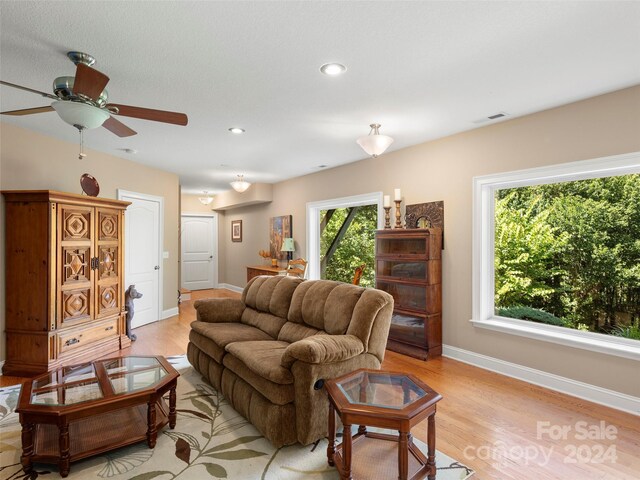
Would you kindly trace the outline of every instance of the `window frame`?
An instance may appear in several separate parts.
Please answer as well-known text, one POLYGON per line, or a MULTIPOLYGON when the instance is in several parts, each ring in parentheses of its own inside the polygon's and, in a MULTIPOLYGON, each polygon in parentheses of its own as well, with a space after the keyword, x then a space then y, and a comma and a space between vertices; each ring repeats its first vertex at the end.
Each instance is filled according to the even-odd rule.
POLYGON ((472 181, 473 187, 473 224, 472 229, 473 241, 472 264, 472 316, 471 323, 476 327, 602 353, 636 360, 640 360, 640 341, 591 332, 587 332, 556 326, 509 318, 496 315, 494 302, 495 284, 494 252, 495 246, 495 191, 501 189, 597 178, 636 173, 640 173, 640 151, 632 153, 528 169, 474 177, 472 181))
POLYGON ((320 212, 323 210, 371 205, 377 205, 377 228, 382 229, 384 224, 383 193, 380 191, 356 195, 313 202, 306 203, 307 243, 306 248, 308 259, 308 278, 313 280, 320 279, 320 212))

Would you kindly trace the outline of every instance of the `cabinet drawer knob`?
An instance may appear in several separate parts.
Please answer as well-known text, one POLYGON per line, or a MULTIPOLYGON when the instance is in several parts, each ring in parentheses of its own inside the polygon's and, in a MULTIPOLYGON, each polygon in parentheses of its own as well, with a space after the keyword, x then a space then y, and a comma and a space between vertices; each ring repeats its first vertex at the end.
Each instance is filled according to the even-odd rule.
POLYGON ((79 339, 74 337, 75 338, 70 339, 65 342, 65 346, 69 346, 80 342, 80 340, 79 339))
POLYGON ((110 327, 106 327, 105 330, 106 331, 112 330, 114 327, 112 326, 108 326, 110 327))

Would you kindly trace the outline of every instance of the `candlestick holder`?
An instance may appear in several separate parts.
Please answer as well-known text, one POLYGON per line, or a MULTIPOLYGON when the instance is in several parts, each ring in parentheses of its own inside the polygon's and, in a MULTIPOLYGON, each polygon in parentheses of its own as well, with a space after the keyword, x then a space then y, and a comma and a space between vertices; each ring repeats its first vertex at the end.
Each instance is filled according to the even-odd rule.
POLYGON ((401 200, 395 200, 395 208, 396 206, 395 215, 395 224, 394 228, 397 229, 402 229, 403 227, 401 221, 401 200))
POLYGON ((384 229, 391 229, 390 218, 390 211, 391 207, 390 206, 388 207, 384 207, 385 213, 385 222, 384 229))

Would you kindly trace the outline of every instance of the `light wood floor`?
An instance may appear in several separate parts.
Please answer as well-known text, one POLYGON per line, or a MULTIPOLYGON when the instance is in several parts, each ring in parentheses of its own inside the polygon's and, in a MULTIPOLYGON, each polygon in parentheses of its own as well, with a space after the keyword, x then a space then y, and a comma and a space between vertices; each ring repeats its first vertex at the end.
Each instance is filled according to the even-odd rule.
MULTIPOLYGON (((443 395, 436 418, 438 449, 475 470, 474 479, 518 480, 640 480, 640 417, 635 416, 532 385, 446 358, 441 358, 425 362, 392 352, 387 352, 383 365, 384 369, 409 372, 417 376, 443 395), (600 426, 601 422, 616 429, 615 439, 581 439, 579 434, 586 427, 600 426), (568 426, 572 429, 565 438, 551 438, 548 433, 538 434, 538 422, 547 422, 551 426, 568 426)), ((183 302, 178 316, 136 329, 138 340, 121 354, 150 354, 173 355, 186 353, 190 321, 194 320, 193 300, 211 297, 238 297, 239 294, 225 290, 192 291, 192 300, 183 302)), ((426 436, 426 421, 411 432, 424 441, 426 436)), ((16 383, 22 378, 0 376, 0 387, 16 383)))

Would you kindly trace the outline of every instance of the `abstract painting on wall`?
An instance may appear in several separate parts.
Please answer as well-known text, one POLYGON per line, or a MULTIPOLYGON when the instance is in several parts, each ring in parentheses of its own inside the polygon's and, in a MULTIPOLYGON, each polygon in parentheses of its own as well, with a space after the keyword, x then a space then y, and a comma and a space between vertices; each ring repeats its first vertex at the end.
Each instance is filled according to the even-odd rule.
POLYGON ((280 260, 286 258, 287 254, 286 252, 281 252, 281 249, 284 238, 288 238, 292 237, 292 215, 285 215, 287 216, 272 217, 270 220, 270 230, 269 234, 270 244, 270 251, 272 259, 276 258, 280 260))

